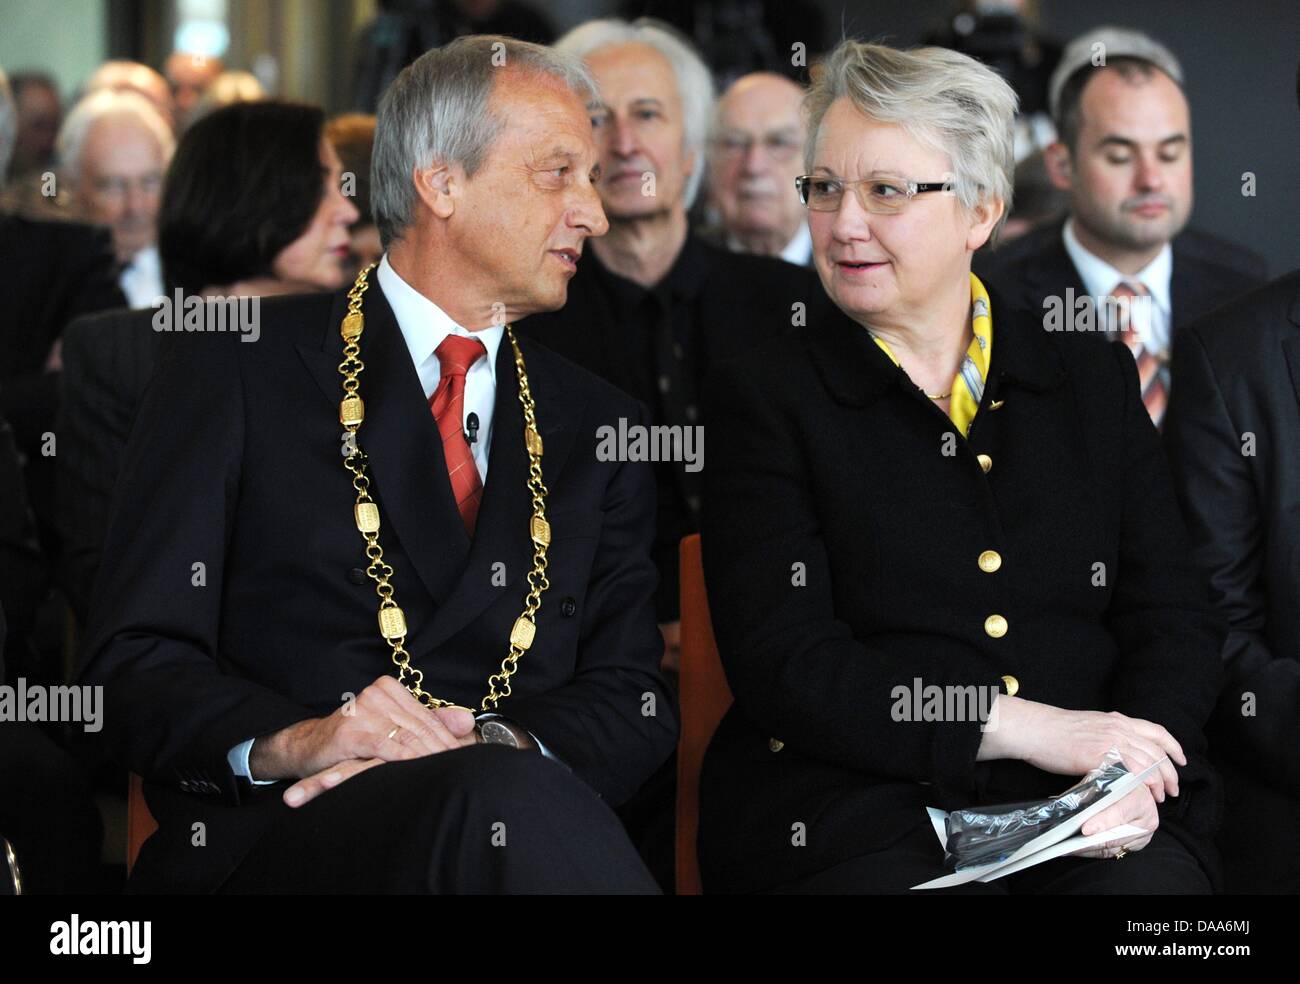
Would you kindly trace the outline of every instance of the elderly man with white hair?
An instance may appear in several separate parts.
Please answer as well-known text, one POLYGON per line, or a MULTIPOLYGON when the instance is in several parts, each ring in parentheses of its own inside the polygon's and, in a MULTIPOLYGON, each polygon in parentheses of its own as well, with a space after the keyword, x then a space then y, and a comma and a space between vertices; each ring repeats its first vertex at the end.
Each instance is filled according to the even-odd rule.
POLYGON ((132 308, 148 307, 163 290, 161 266, 156 244, 158 212, 165 173, 176 144, 171 129, 151 103, 135 92, 102 89, 88 95, 73 108, 61 128, 57 143, 63 179, 69 187, 71 199, 87 221, 107 227, 112 233, 117 258, 122 267, 118 281, 132 308))
POLYGON ((513 321, 562 306, 587 240, 608 227, 595 187, 601 172, 588 113, 593 85, 576 59, 502 36, 467 36, 424 54, 396 77, 379 106, 372 166, 372 205, 387 252, 342 292, 284 298, 261 307, 256 345, 240 330, 176 334, 137 415, 121 475, 87 634, 85 679, 106 687, 105 736, 123 762, 140 775, 159 828, 132 871, 132 886, 153 891, 316 893, 655 892, 655 885, 613 813, 672 752, 677 716, 658 665, 662 648, 652 609, 653 478, 646 463, 600 457, 597 432, 643 415, 633 400, 514 331, 513 321), (206 825, 207 848, 191 847, 194 822, 206 825))
MULTIPOLYGON (((668 26, 646 18, 632 23, 609 18, 579 25, 557 42, 557 49, 582 58, 596 81, 600 98, 592 113, 603 172, 597 186, 611 226, 608 234, 595 242, 572 284, 564 310, 531 318, 521 327, 555 350, 617 385, 650 407, 654 425, 678 428, 682 436, 701 426, 700 398, 709 365, 800 324, 803 310, 820 289, 810 272, 772 257, 738 255, 706 243, 690 229, 687 216, 702 184, 714 97, 710 72, 687 42, 668 26)), ((681 537, 699 530, 701 461, 687 459, 684 439, 674 460, 657 461, 659 509, 655 556, 661 578, 656 605, 665 640, 665 666, 675 669, 679 634, 678 547, 681 537)))
POLYGON ((719 99, 710 155, 710 195, 720 218, 720 232, 727 247, 740 252, 774 256, 802 266, 811 264, 812 247, 806 216, 794 180, 802 171, 801 155, 806 129, 800 112, 805 90, 787 77, 761 71, 738 78, 719 99))

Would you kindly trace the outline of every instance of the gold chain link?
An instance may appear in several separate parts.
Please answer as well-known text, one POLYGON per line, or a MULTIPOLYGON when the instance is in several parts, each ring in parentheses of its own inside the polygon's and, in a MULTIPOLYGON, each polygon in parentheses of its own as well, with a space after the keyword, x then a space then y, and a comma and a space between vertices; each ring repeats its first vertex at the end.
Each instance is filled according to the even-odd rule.
MULTIPOLYGON (((422 689, 423 671, 412 667, 405 643, 408 632, 404 613, 394 599, 393 568, 386 563, 378 537, 380 522, 378 505, 371 496, 366 456, 355 439, 366 412, 359 391, 359 376, 365 367, 360 357, 360 339, 364 329, 362 301, 374 263, 362 269, 347 296, 348 310, 341 324, 344 357, 338 368, 343 378, 339 418, 348 436, 345 445, 344 465, 351 474, 357 497, 354 507, 354 520, 365 542, 366 574, 374 581, 379 599, 378 619, 380 633, 390 647, 398 678, 411 694, 431 709, 453 704, 422 689)), ((481 701, 480 711, 495 711, 500 701, 512 695, 510 680, 517 670, 519 658, 533 645, 542 593, 550 587, 546 574, 547 550, 552 536, 544 512, 548 491, 543 482, 541 463, 543 447, 523 356, 510 324, 504 328, 513 352, 525 425, 525 445, 529 458, 528 488, 531 498, 530 537, 534 546, 533 566, 527 576, 528 589, 523 610, 511 629, 508 652, 497 671, 488 677, 488 692, 481 701)))

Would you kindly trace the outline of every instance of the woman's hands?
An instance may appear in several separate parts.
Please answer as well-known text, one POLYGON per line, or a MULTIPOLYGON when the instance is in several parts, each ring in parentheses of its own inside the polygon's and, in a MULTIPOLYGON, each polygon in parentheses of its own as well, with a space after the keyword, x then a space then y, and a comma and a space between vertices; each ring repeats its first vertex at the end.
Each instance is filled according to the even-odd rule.
MULTIPOLYGON (((1136 773, 1167 757, 1144 781, 1143 785, 1088 821, 1082 830, 1087 835, 1129 822, 1153 833, 1158 826, 1157 804, 1178 793, 1178 775, 1173 763, 1183 767, 1188 763, 1180 745, 1163 726, 1115 712, 1077 711, 1003 695, 998 698, 989 720, 997 725, 986 730, 976 759, 983 761, 1008 758, 1021 760, 1047 772, 1078 777, 1096 768, 1113 748, 1129 770, 1136 773)), ((1120 845, 1109 844, 1084 852, 1084 856, 1114 857, 1118 846, 1138 851, 1150 841, 1151 833, 1120 845)))
POLYGON ((1085 822, 1080 833, 1087 836, 1127 824, 1142 828, 1147 833, 1115 841, 1111 841, 1077 852, 1075 856, 1097 858, 1115 858, 1120 850, 1137 851, 1147 846, 1159 824, 1157 806, 1148 785, 1140 785, 1114 803, 1085 822))

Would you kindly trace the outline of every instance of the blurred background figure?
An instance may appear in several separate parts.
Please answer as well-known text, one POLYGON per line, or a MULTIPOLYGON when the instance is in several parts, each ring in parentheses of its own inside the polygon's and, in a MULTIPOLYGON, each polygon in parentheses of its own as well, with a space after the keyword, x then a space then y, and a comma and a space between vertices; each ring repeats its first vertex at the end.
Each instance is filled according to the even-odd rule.
POLYGON ((825 21, 822 5, 809 0, 650 0, 623 0, 619 7, 620 16, 629 19, 648 16, 670 24, 690 39, 711 71, 717 88, 723 91, 741 77, 756 72, 776 72, 795 80, 806 81, 808 69, 824 51, 825 21))
POLYGON ((216 78, 193 108, 189 120, 190 124, 215 109, 241 102, 257 102, 267 98, 267 93, 259 80, 252 73, 244 71, 226 71, 216 78))
POLYGON ((1187 228, 1193 203, 1191 119, 1180 63, 1166 47, 1143 33, 1123 28, 1103 27, 1083 34, 1069 44, 1050 82, 1050 102, 1059 138, 1044 153, 1051 182, 1069 197, 1069 217, 1026 234, 1006 248, 976 255, 976 272, 1015 304, 1039 312, 1058 301, 1071 319, 1082 310, 1073 301, 1090 296, 1094 313, 1084 330, 1102 330, 1132 350, 1138 367, 1144 401, 1153 422, 1160 426, 1170 387, 1169 354, 1177 330, 1200 315, 1262 283, 1265 269, 1263 258, 1239 245, 1187 228), (1094 63, 1098 52, 1105 53, 1104 65, 1094 63))
POLYGON ((99 90, 87 96, 72 109, 60 132, 57 144, 62 174, 72 202, 86 221, 107 227, 112 233, 117 260, 122 266, 118 282, 131 307, 148 307, 162 291, 161 267, 156 247, 158 210, 164 176, 176 144, 170 127, 150 102, 133 91, 99 90))
POLYGON ((355 107, 366 112, 375 112, 380 96, 401 70, 430 48, 438 47, 460 36, 472 34, 501 34, 541 44, 549 44, 555 39, 555 30, 547 17, 532 6, 513 0, 379 0, 379 12, 371 23, 364 28, 357 42, 358 58, 356 68, 355 107))
POLYGON ((177 130, 183 130, 193 122, 195 110, 207 90, 222 73, 224 69, 221 59, 200 54, 178 51, 169 56, 164 66, 164 75, 169 86, 175 112, 177 130))
MULTIPOLYGON (((0 268, 5 271, 0 287, 0 412, 12 426, 30 502, 36 511, 42 547, 52 557, 58 546, 52 520, 52 496, 56 447, 53 429, 59 394, 58 343, 66 323, 78 315, 122 306, 125 300, 116 282, 116 263, 107 232, 64 219, 50 220, 4 211, 0 213, 0 268)), ((4 181, 17 130, 16 113, 4 74, 0 70, 0 187, 4 181)), ((30 620, 32 611, 10 612, 15 637, 24 635, 20 620, 30 620)), ((34 663, 23 667, 31 677, 36 672, 34 663)), ((43 592, 44 580, 37 574, 33 579, 43 592)))
POLYGON ((807 228, 806 211, 799 199, 794 179, 802 172, 801 154, 806 131, 800 112, 804 89, 782 75, 765 72, 742 76, 719 99, 711 144, 709 185, 719 224, 718 244, 738 252, 775 256, 804 267, 811 261, 811 239, 807 228))
POLYGON ((1013 207, 999 238, 999 243, 1004 244, 1043 225, 1049 224, 1063 217, 1068 210, 1069 200, 1065 192, 1053 183, 1047 169, 1043 152, 1036 151, 1018 163, 1015 170, 1013 207))
POLYGON ((371 208, 370 189, 370 173, 376 121, 375 116, 364 114, 347 114, 333 119, 326 125, 326 136, 340 158, 342 166, 344 195, 351 199, 359 214, 357 219, 349 229, 350 243, 346 279, 352 280, 362 268, 381 259, 383 248, 371 208))
MULTIPOLYGON (((343 165, 324 133, 324 114, 315 107, 269 101, 224 107, 196 121, 180 140, 165 183, 159 213, 158 243, 166 295, 180 288, 187 296, 265 296, 336 289, 344 285, 350 249, 349 230, 360 214, 341 190, 343 165)), ((82 319, 69 327, 64 348, 64 404, 58 430, 60 436, 59 525, 65 546, 61 577, 75 613, 84 618, 96 573, 118 469, 142 394, 170 335, 152 330, 153 309, 82 319)))
POLYGON ((10 79, 10 86, 17 113, 17 129, 12 160, 9 169, 10 180, 21 180, 32 174, 39 174, 51 168, 54 162, 55 142, 63 112, 58 86, 52 77, 42 72, 23 72, 14 74, 10 79))
POLYGON ((1018 162, 1051 143, 1056 136, 1047 104, 1049 80, 1061 57, 1061 46, 1041 35, 1038 0, 958 0, 954 14, 947 24, 925 37, 924 43, 950 48, 973 57, 997 71, 1012 87, 1018 97, 1019 105, 1016 121, 1016 158, 1018 162))
POLYGON ((92 74, 85 87, 87 95, 103 89, 117 91, 126 90, 136 92, 150 101, 169 126, 175 127, 175 119, 170 87, 162 75, 145 64, 124 60, 113 60, 104 63, 92 74))

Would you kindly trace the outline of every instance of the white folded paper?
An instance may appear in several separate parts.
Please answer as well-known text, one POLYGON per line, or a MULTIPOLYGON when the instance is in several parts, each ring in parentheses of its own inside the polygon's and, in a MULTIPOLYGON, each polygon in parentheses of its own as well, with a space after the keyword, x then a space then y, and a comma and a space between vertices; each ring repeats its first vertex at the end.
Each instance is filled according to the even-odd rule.
MULTIPOLYGON (((1167 757, 1152 764, 1139 773, 1129 773, 1113 783, 1105 795, 1082 811, 1030 841, 1008 857, 986 865, 964 869, 912 887, 919 890, 950 887, 975 881, 988 882, 1052 859, 1104 843, 1127 839, 1145 833, 1144 829, 1129 825, 1123 825, 1088 836, 1074 836, 1087 820, 1129 793, 1165 761, 1167 757)), ((946 846, 946 812, 935 808, 926 808, 941 847, 946 846)))

